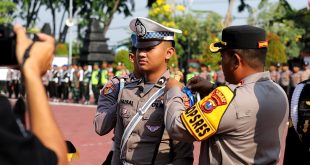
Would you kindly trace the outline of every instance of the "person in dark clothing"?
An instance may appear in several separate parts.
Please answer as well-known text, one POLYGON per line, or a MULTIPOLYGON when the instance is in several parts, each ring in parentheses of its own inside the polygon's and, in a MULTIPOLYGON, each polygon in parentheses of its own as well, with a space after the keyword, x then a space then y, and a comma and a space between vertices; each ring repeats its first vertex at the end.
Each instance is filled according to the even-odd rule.
POLYGON ((55 121, 50 109, 44 88, 41 79, 41 77, 47 70, 52 61, 54 52, 54 39, 47 35, 41 33, 37 34, 39 41, 33 42, 27 38, 25 29, 21 26, 16 25, 14 28, 17 38, 16 55, 20 69, 25 79, 25 85, 27 96, 27 104, 29 112, 30 130, 26 130, 20 120, 16 118, 11 109, 10 103, 6 97, 0 95, 0 135, 1 139, 0 144, 0 165, 7 165, 66 165, 68 164, 66 152, 67 153, 65 141, 62 134, 55 121))
POLYGON ((309 126, 310 116, 310 79, 302 82, 297 85, 293 93, 291 101, 291 116, 290 114, 291 119, 286 140, 286 145, 284 159, 284 165, 298 164, 299 165, 310 165, 310 130, 309 126))

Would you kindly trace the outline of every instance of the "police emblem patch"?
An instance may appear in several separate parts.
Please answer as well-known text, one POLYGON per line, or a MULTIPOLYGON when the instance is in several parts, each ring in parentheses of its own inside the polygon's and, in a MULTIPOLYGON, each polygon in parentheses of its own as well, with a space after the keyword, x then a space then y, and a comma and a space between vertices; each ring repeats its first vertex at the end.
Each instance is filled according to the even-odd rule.
POLYGON ((105 95, 112 93, 114 90, 113 84, 111 83, 109 83, 105 85, 102 91, 102 94, 105 95))
POLYGON ((136 19, 135 25, 136 29, 136 33, 138 37, 142 37, 146 35, 146 28, 145 27, 139 19, 136 19))
POLYGON ((154 132, 158 130, 160 127, 161 126, 156 126, 146 125, 146 127, 150 132, 154 132))
POLYGON ((224 95, 220 90, 216 89, 215 89, 210 98, 209 98, 204 102, 201 104, 201 108, 203 112, 208 113, 210 113, 218 106, 226 105, 227 103, 227 101, 224 95))

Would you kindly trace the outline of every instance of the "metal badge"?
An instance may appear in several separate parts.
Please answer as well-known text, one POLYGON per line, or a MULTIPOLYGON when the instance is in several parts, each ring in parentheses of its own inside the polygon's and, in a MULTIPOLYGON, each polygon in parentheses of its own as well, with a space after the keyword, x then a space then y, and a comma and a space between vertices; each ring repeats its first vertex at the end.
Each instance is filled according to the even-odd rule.
POLYGON ((167 79, 165 77, 161 77, 158 81, 159 86, 160 85, 163 85, 166 81, 167 79))
POLYGON ((141 37, 145 36, 147 32, 145 27, 139 19, 136 19, 135 25, 136 29, 136 32, 137 36, 141 38, 141 37))

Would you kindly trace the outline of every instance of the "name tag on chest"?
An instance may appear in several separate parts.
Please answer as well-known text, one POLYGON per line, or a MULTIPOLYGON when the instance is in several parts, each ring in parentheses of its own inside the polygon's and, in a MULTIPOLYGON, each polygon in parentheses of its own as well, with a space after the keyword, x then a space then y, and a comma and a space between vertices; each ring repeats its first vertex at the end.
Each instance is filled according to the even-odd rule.
POLYGON ((131 100, 123 100, 122 98, 121 103, 123 104, 127 104, 133 106, 133 101, 131 100))

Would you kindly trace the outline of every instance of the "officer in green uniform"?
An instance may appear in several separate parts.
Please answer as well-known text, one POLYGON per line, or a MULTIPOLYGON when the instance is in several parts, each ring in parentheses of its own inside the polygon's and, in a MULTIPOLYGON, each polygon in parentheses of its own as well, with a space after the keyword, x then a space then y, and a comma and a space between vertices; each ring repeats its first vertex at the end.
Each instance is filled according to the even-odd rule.
POLYGON ((256 164, 262 165, 271 164, 276 164, 279 159, 281 144, 285 143, 283 136, 286 126, 288 118, 288 100, 286 95, 282 88, 271 80, 269 72, 264 72, 264 67, 268 44, 264 29, 259 28, 247 25, 241 26, 233 26, 225 28, 222 32, 222 41, 210 45, 211 52, 220 52, 222 58, 223 70, 228 86, 221 86, 212 90, 212 85, 207 80, 197 77, 189 81, 188 85, 194 91, 198 91, 204 98, 186 111, 182 103, 181 91, 178 84, 172 78, 166 86, 168 91, 165 97, 166 112, 165 113, 165 124, 170 136, 175 139, 189 142, 194 141, 202 141, 201 145, 199 165, 211 165, 256 164))
POLYGON ((99 74, 99 79, 100 77, 98 84, 98 89, 102 89, 102 87, 108 82, 108 78, 107 63, 105 62, 103 62, 101 66, 101 68, 99 74))
POLYGON ((83 95, 85 99, 85 100, 84 104, 88 105, 89 103, 90 96, 89 91, 89 87, 92 74, 90 70, 88 69, 88 65, 85 64, 83 67, 84 72, 83 73, 83 95))
POLYGON ((91 83, 92 89, 94 96, 95 100, 95 104, 97 104, 98 103, 99 93, 98 85, 99 81, 99 67, 97 63, 95 63, 93 67, 93 70, 91 76, 91 83))
POLYGON ((198 68, 199 68, 199 64, 197 63, 190 63, 189 66, 188 72, 189 70, 189 72, 186 76, 186 81, 189 82, 187 81, 195 76, 199 75, 198 68))

